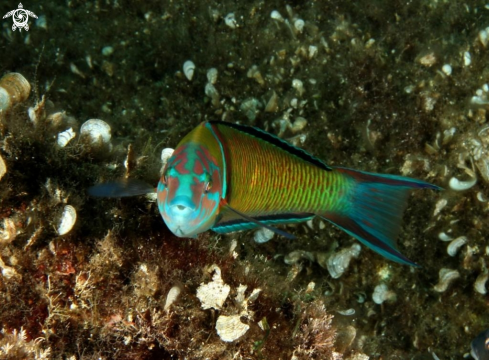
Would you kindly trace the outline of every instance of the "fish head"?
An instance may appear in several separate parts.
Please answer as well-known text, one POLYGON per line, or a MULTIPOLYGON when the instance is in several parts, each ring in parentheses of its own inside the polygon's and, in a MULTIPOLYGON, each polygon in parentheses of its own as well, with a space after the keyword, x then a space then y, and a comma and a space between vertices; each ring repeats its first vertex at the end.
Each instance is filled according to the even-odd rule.
POLYGON ((178 237, 195 237, 199 234, 209 229, 215 224, 219 209, 219 205, 222 194, 222 181, 220 167, 205 145, 196 143, 187 143, 178 147, 168 161, 157 188, 157 200, 160 213, 167 226, 178 237))

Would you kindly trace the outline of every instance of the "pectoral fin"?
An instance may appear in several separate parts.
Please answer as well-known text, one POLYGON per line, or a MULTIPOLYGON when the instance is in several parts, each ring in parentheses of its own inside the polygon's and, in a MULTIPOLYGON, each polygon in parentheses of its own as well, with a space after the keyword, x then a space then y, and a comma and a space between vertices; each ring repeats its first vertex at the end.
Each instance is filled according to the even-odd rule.
MULTIPOLYGON (((297 238, 294 236, 284 231, 269 225, 265 223, 254 218, 250 217, 243 213, 229 206, 225 200, 221 199, 220 205, 227 210, 233 212, 247 222, 253 224, 258 227, 264 227, 277 234, 292 240, 297 238)), ((217 232, 221 232, 218 226, 212 228, 217 232)), ((228 232, 227 230, 222 232, 228 232)), ((239 228, 235 230, 240 230, 239 228)), ((234 230, 229 230, 232 231, 234 230)))
POLYGON ((107 197, 111 198, 128 197, 142 195, 150 193, 155 193, 156 189, 152 186, 141 180, 135 179, 121 179, 93 186, 88 189, 89 196, 100 197, 107 197))

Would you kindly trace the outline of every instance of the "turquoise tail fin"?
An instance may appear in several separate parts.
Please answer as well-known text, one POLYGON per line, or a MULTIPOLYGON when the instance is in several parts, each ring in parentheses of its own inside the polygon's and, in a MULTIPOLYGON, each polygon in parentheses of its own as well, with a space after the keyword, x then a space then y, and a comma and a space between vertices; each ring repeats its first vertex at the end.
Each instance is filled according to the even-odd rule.
POLYGON ((398 251, 396 241, 401 227, 402 215, 407 203, 408 194, 410 189, 431 189, 440 190, 441 188, 426 182, 401 176, 376 174, 358 171, 345 168, 333 168, 356 181, 355 185, 349 195, 349 204, 343 212, 335 213, 319 214, 325 219, 333 223, 368 247, 389 259, 406 265, 418 266, 398 251))

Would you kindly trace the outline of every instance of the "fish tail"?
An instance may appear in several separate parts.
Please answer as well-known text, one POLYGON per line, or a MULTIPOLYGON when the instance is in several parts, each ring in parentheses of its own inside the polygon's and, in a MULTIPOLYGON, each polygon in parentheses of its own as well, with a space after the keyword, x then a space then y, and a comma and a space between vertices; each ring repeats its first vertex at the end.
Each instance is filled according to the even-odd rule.
POLYGON ((354 181, 353 185, 346 195, 347 202, 341 210, 320 215, 363 243, 363 244, 387 258, 400 263, 414 266, 418 266, 398 251, 396 241, 401 227, 402 215, 407 203, 408 194, 410 189, 433 189, 438 190, 442 188, 426 182, 401 176, 375 174, 344 168, 334 167, 335 171, 341 173, 354 181))

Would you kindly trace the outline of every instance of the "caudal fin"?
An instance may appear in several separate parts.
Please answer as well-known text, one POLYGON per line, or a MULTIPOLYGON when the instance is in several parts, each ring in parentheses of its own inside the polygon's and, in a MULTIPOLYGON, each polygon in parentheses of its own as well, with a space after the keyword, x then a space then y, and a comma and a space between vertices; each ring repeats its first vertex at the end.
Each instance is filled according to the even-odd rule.
POLYGON ((376 174, 358 171, 345 168, 334 168, 335 170, 344 174, 349 177, 354 179, 356 183, 349 195, 349 205, 343 213, 334 213, 320 214, 323 218, 333 223, 368 247, 389 259, 404 264, 418 266, 399 252, 397 248, 396 239, 400 231, 403 212, 406 206, 409 189, 422 188, 440 190, 441 188, 426 182, 401 176, 376 174))

